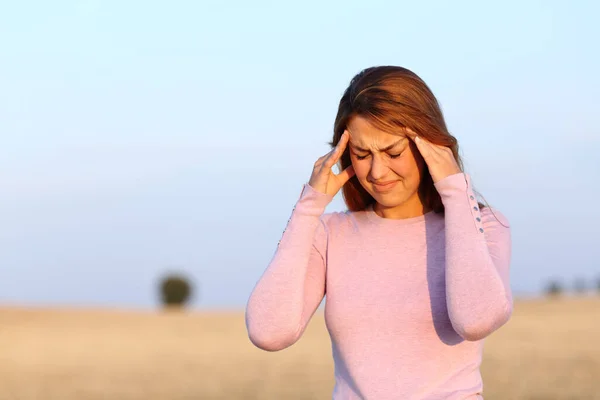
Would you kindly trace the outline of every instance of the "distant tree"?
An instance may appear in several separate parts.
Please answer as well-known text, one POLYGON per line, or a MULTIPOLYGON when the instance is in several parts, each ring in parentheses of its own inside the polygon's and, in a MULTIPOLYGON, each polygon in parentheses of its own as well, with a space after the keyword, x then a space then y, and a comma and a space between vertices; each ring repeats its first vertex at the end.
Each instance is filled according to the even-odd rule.
POLYGON ((585 293, 587 289, 587 285, 585 279, 579 278, 575 280, 574 285, 574 289, 575 293, 580 294, 581 294, 585 293))
POLYGON ((183 308, 188 303, 192 296, 193 292, 193 287, 189 280, 184 276, 180 274, 168 274, 162 278, 159 284, 160 298, 163 306, 171 308, 183 308))
POLYGON ((559 281, 555 280, 551 280, 548 284, 545 291, 546 291, 546 295, 553 297, 555 297, 561 295, 563 291, 563 288, 559 281))

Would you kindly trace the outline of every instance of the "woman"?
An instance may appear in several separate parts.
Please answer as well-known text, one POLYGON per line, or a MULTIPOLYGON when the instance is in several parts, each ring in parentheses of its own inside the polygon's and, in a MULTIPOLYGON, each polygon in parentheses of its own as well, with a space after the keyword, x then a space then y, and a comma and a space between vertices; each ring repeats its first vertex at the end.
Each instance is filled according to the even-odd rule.
POLYGON ((509 278, 511 242, 508 221, 500 212, 478 203, 468 174, 464 173, 456 139, 448 132, 438 102, 426 84, 415 73, 400 67, 385 66, 366 69, 354 77, 341 99, 334 127, 332 151, 316 161, 309 183, 305 184, 272 260, 250 296, 246 311, 246 322, 250 340, 258 347, 270 351, 283 349, 297 342, 326 293, 325 319, 331 339, 335 368, 334 399, 482 399, 482 379, 479 371, 484 339, 508 321, 513 307, 509 278), (341 188, 349 211, 324 214, 325 208, 341 188), (341 160, 341 173, 335 175, 330 169, 341 160))

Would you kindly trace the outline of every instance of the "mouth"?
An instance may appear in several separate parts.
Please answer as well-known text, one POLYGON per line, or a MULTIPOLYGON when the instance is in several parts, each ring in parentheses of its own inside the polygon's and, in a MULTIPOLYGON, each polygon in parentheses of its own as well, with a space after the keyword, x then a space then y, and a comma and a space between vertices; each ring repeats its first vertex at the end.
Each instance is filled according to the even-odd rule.
POLYGON ((376 191, 381 192, 386 192, 392 189, 398 182, 399 181, 395 180, 393 181, 384 182, 378 183, 373 183, 373 187, 376 191))

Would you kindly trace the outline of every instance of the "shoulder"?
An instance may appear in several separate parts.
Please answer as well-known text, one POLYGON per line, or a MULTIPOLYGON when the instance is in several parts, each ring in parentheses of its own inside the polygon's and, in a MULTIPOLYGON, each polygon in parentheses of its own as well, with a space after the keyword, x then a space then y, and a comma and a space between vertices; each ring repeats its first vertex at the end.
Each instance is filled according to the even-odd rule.
POLYGON ((343 211, 336 211, 332 212, 328 212, 323 214, 320 218, 321 222, 326 226, 333 226, 338 225, 342 223, 348 219, 347 212, 343 211))
POLYGON ((363 211, 347 211, 341 211, 329 212, 322 215, 320 219, 323 226, 329 231, 335 231, 356 230, 363 221, 365 217, 363 211))

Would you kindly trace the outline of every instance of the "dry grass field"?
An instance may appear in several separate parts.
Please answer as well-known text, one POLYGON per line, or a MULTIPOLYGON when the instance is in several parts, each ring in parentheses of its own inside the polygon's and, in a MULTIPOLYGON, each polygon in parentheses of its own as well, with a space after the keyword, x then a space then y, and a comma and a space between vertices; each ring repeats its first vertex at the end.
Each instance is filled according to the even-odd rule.
MULTIPOLYGON (((302 339, 295 345, 281 352, 269 353, 253 347, 246 336, 243 313, 192 313, 65 309, 30 309, 14 307, 0 307, 0 400, 93 400, 120 399, 124 400, 243 399, 329 399, 333 385, 329 342, 322 315, 316 314, 302 339)), ((600 298, 566 299, 517 301, 512 321, 487 340, 483 366, 485 400, 600 399, 600 298)))

